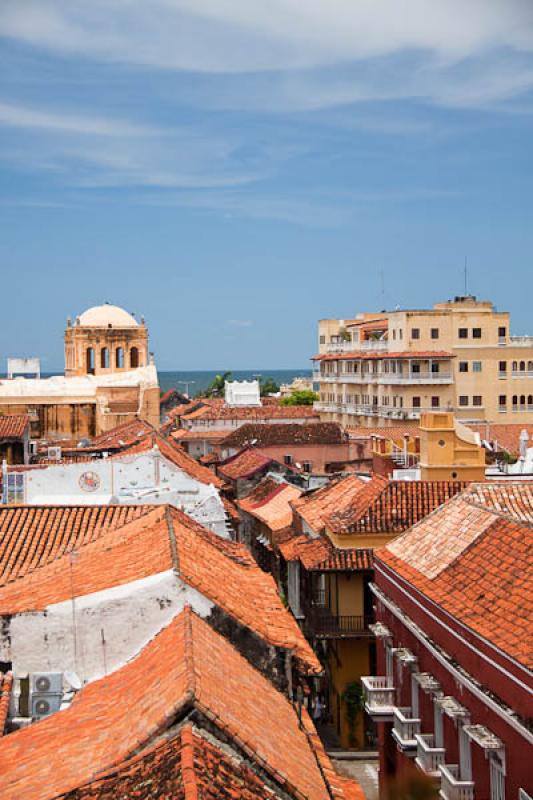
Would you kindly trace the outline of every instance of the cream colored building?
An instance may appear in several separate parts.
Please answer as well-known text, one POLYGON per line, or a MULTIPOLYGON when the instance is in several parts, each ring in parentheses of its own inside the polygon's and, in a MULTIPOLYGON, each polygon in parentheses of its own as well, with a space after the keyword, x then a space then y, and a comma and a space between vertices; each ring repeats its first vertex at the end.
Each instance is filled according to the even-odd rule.
POLYGON ((46 378, 28 378, 0 379, 0 414, 29 414, 32 438, 52 442, 70 442, 92 437, 133 419, 143 419, 155 426, 159 426, 159 403, 160 393, 156 368, 148 353, 148 333, 143 320, 139 323, 128 312, 117 306, 107 304, 91 308, 76 318, 74 325, 68 320, 65 335, 65 374, 46 378))
POLYGON ((362 314, 351 320, 320 320, 319 325, 319 353, 314 359, 317 369, 314 379, 320 383, 320 401, 315 405, 325 420, 338 421, 346 426, 394 424, 399 420, 418 420, 423 412, 453 411, 462 421, 533 422, 533 336, 510 336, 510 313, 496 311, 492 303, 466 296, 435 305, 431 310, 400 310, 375 314, 362 314))

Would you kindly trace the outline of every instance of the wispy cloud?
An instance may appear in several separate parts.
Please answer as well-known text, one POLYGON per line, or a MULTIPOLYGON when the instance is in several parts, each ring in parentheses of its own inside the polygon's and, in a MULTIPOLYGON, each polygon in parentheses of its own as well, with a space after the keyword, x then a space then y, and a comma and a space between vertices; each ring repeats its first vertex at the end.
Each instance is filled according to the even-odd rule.
POLYGON ((0 102, 0 126, 28 129, 35 129, 56 132, 73 133, 90 136, 121 137, 126 136, 130 137, 154 135, 158 131, 152 127, 140 125, 126 121, 79 115, 74 115, 68 112, 62 113, 56 113, 40 109, 26 107, 0 102))

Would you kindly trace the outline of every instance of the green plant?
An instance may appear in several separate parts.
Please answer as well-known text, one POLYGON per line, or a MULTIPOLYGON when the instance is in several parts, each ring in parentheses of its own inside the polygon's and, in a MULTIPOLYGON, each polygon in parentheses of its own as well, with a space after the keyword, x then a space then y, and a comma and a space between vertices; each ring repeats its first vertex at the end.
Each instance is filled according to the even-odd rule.
POLYGON ((221 374, 217 374, 203 393, 197 396, 212 397, 216 397, 223 396, 225 383, 227 381, 231 381, 232 377, 232 373, 228 371, 221 374))
POLYGON ((341 328, 339 331, 339 335, 342 341, 348 342, 351 341, 351 334, 345 329, 347 328, 341 328))
POLYGON ((272 394, 277 394, 280 389, 278 385, 274 380, 274 379, 270 377, 260 381, 260 395, 264 396, 272 394))
POLYGON ((286 406, 312 405, 315 401, 319 400, 319 395, 310 390, 297 390, 299 391, 294 391, 288 396, 283 398, 280 402, 281 405, 286 406))
POLYGON ((348 683, 341 697, 346 705, 346 711, 349 734, 350 746, 356 746, 356 724, 359 713, 364 709, 364 697, 361 683, 357 681, 353 681, 348 683))

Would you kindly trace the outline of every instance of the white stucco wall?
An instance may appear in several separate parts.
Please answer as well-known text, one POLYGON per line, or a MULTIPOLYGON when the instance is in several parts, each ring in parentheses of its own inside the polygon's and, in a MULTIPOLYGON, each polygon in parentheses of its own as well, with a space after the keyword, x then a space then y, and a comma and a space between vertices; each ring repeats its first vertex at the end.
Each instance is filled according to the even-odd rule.
POLYGON ((16 614, 3 625, 0 647, 0 659, 12 661, 15 675, 28 672, 72 670, 77 673, 83 682, 87 683, 115 670, 131 659, 188 604, 203 618, 209 614, 214 604, 186 584, 171 570, 150 577, 89 595, 49 606, 44 612, 16 614))

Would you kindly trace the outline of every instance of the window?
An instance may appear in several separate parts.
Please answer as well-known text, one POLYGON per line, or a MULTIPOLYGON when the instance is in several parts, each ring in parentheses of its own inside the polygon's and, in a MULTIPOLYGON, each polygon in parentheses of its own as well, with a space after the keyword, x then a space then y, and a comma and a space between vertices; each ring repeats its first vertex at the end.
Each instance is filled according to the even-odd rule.
POLYGON ((101 361, 100 365, 102 369, 108 369, 109 367, 109 352, 108 348, 102 348, 100 354, 100 361, 101 361))
POLYGON ((304 461, 303 464, 303 471, 307 473, 311 473, 312 469, 312 466, 311 462, 307 461, 304 461))
POLYGON ((402 340, 403 338, 403 331, 401 328, 399 331, 399 339, 402 340))
POLYGON ((435 340, 439 338, 439 329, 437 328, 431 328, 431 339, 433 339, 435 340))
POLYGON ((458 332, 458 336, 460 339, 464 339, 468 338, 468 329, 466 328, 459 328, 458 332))
POLYGON ((392 335, 393 340, 396 340, 396 330, 394 329, 393 328, 392 335))
POLYGON ((319 343, 322 345, 324 345, 326 343, 326 339, 325 335, 320 335, 319 339, 319 343))
POLYGON ((4 503, 23 504, 24 502, 24 473, 7 473, 7 485, 4 490, 4 503))
POLYGON ((290 465, 293 464, 293 457, 291 454, 288 454, 284 455, 284 462, 286 465, 290 465))
POLYGON ((482 333, 481 328, 473 328, 472 331, 472 337, 475 339, 481 339, 482 337, 482 333))
POLYGON ((459 396, 459 405, 462 406, 468 406, 468 396, 459 396))
POLYGON ((415 408, 420 408, 421 406, 421 398, 419 397, 413 397, 412 400, 412 407, 415 408))
POLYGON ((525 407, 526 403, 526 399, 524 395, 520 396, 520 407, 523 408, 525 407))
POLYGON ((505 339, 506 337, 506 327, 499 327, 498 330, 498 335, 499 339, 505 339))
POLYGON ((413 328, 411 332, 411 338, 414 339, 420 339, 420 329, 416 328, 413 328))
POLYGON ((506 395, 500 395, 499 398, 499 403, 500 409, 505 409, 506 407, 506 395))
POLYGON ((437 396, 432 396, 431 400, 431 404, 432 408, 438 408, 440 403, 440 398, 437 396))
POLYGON ((528 373, 529 373, 533 372, 533 361, 528 361, 527 365, 527 369, 528 373))
POLYGON ((440 369, 440 367, 439 362, 432 362, 431 367, 431 372, 434 373, 439 373, 440 369))
POLYGON ((482 362, 480 361, 473 361, 472 366, 472 368, 473 372, 480 373, 482 370, 482 362))
POLYGON ((519 371, 521 372, 525 372, 525 361, 520 361, 519 367, 519 371))
POLYGON ((529 395, 527 399, 528 410, 531 410, 531 408, 533 405, 533 395, 529 395))
POLYGON ((512 369, 513 373, 518 371, 518 363, 517 361, 513 361, 512 364, 512 369))
POLYGON ((87 374, 94 374, 95 370, 95 359, 94 348, 88 347, 86 353, 86 370, 87 374))
POLYGON ((120 369, 124 368, 124 351, 122 347, 118 347, 115 353, 115 362, 116 368, 120 369))
POLYGON ((504 375, 506 372, 507 362, 505 361, 500 361, 499 364, 499 371, 500 375, 504 375))
POLYGON ((415 363, 412 364, 412 372, 413 374, 417 373, 416 374, 420 373, 420 364, 415 362, 415 363))
POLYGON ((462 373, 467 373, 469 368, 468 366, 468 362, 459 362, 459 372, 462 373))
POLYGON ((514 409, 515 411, 518 404, 518 396, 514 395, 512 398, 513 411, 514 409))
POLYGON ((478 396, 474 395, 472 399, 472 405, 474 406, 478 406, 478 407, 482 406, 482 396, 478 396))
POLYGON ((139 353, 138 348, 134 347, 132 347, 130 351, 130 366, 131 368, 135 368, 139 367, 139 353))

